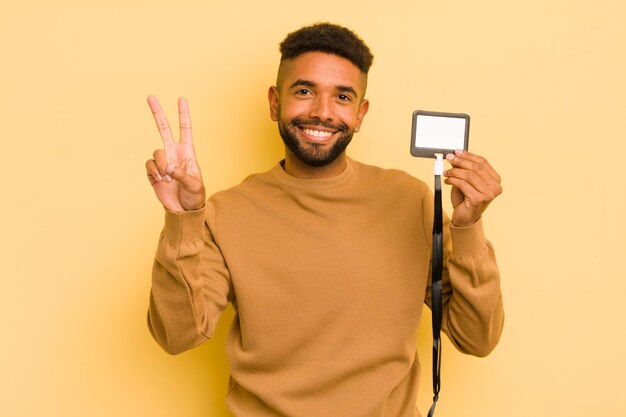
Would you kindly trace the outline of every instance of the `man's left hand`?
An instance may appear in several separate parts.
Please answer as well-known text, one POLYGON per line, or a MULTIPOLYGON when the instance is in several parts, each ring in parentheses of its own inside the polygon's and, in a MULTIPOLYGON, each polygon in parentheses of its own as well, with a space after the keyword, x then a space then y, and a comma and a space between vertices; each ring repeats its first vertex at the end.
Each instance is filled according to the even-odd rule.
POLYGON ((459 227, 471 226, 477 221, 490 203, 502 192, 501 179, 485 158, 466 151, 455 151, 455 153, 446 155, 446 158, 453 167, 444 172, 446 184, 452 185, 451 198, 454 209, 451 220, 452 224, 459 227))

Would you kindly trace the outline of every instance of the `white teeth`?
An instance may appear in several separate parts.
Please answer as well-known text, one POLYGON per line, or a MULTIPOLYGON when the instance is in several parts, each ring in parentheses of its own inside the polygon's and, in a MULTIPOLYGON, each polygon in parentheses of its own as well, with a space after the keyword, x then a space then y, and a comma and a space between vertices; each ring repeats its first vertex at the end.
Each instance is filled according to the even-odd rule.
POLYGON ((322 131, 310 129, 303 129, 304 133, 315 137, 330 137, 332 134, 332 132, 322 131))

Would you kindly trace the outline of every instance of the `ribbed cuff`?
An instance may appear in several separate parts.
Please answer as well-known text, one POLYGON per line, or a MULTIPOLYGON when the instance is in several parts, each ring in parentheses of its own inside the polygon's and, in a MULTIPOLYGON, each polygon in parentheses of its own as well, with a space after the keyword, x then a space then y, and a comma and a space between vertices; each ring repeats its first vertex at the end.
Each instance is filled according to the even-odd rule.
POLYGON ((203 230, 205 219, 205 208, 196 210, 177 213, 165 209, 165 225, 163 230, 164 238, 175 246, 182 244, 195 242, 203 239, 203 230))
POLYGON ((457 257, 471 257, 479 254, 484 251, 484 250, 487 245, 487 240, 484 234, 482 219, 482 217, 471 226, 463 227, 459 227, 450 225, 450 230, 453 250, 452 252, 452 256, 457 257))

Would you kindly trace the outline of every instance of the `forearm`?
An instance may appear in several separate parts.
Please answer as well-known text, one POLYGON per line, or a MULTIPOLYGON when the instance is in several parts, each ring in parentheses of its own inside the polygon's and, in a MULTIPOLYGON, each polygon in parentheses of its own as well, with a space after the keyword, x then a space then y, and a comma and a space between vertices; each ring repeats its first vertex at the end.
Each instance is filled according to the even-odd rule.
POLYGON ((165 226, 161 235, 153 267, 152 284, 148 317, 148 325, 155 340, 168 352, 174 354, 193 348, 212 336, 214 323, 227 302, 228 286, 219 280, 208 284, 206 274, 209 248, 203 210, 181 214, 167 212, 165 226))
POLYGON ((504 314, 500 284, 500 276, 493 248, 484 236, 481 220, 476 224, 467 228, 451 228, 451 236, 453 251, 447 262, 447 272, 449 276, 449 290, 444 305, 444 309, 442 329, 446 332, 454 345, 462 352, 478 356, 484 356, 490 353, 498 343, 503 328, 504 314))

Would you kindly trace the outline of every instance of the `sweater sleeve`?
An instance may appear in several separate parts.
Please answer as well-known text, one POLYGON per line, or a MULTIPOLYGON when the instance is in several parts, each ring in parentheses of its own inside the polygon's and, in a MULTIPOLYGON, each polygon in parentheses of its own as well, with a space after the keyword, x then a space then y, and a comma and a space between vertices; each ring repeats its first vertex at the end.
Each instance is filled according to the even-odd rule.
POLYGON ((233 290, 228 269, 209 225, 213 213, 207 205, 207 208, 191 212, 177 213, 166 211, 165 218, 165 225, 160 237, 153 267, 148 317, 148 326, 153 337, 166 352, 176 354, 190 349, 212 337, 218 318, 233 296, 233 290))
MULTIPOLYGON (((470 227, 453 227, 446 216, 444 220, 444 268, 442 276, 442 331, 447 334, 454 346, 461 352, 481 357, 489 354, 497 344, 503 329, 504 315, 499 273, 493 248, 485 237, 481 218, 470 227)), ((432 202, 423 201, 425 222, 433 218, 432 202)), ((426 303, 431 308, 430 276, 426 296, 426 303)))

